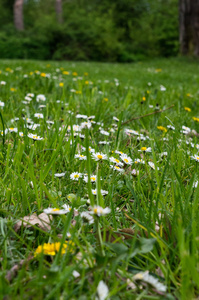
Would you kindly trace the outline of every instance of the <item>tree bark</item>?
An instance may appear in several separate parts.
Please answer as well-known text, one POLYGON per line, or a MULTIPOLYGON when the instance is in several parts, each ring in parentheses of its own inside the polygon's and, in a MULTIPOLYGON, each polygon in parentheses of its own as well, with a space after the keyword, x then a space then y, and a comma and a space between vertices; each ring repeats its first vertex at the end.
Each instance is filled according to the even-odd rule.
POLYGON ((192 14, 191 18, 193 31, 193 36, 194 54, 195 56, 199 56, 199 0, 191 0, 192 8, 192 14))
POLYGON ((57 18, 58 23, 62 24, 63 22, 63 17, 62 4, 62 0, 56 0, 55 5, 56 12, 57 18))
POLYGON ((16 29, 20 31, 23 30, 24 30, 23 13, 23 0, 15 0, 14 5, 14 24, 16 29))
POLYGON ((189 53, 191 47, 194 48, 194 55, 199 56, 199 0, 179 0, 179 32, 180 48, 181 54, 185 55, 189 53))
POLYGON ((189 50, 189 46, 191 38, 191 9, 190 0, 179 0, 179 32, 180 46, 180 50, 183 55, 184 55, 188 54, 189 50))

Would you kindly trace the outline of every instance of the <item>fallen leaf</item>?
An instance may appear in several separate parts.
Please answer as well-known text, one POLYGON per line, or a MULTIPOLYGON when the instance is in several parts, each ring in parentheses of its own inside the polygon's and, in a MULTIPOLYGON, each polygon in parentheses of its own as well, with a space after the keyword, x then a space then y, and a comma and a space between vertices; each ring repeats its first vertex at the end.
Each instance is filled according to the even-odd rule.
POLYGON ((35 214, 29 216, 25 216, 22 220, 20 220, 14 225, 14 229, 16 232, 23 226, 27 228, 29 228, 33 226, 34 225, 38 225, 39 228, 45 231, 49 231, 51 229, 50 222, 52 220, 52 216, 48 215, 46 213, 42 213, 38 216, 35 214))

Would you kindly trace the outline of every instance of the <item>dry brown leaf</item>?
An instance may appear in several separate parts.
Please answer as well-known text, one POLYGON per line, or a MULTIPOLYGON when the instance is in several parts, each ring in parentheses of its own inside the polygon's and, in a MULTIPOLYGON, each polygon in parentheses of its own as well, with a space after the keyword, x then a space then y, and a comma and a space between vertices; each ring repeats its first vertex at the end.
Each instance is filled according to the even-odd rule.
POLYGON ((39 228, 45 231, 49 231, 51 229, 50 222, 52 220, 52 216, 48 215, 45 213, 41 213, 41 214, 37 216, 38 215, 34 214, 29 216, 25 216, 22 220, 20 220, 15 224, 14 229, 16 232, 23 226, 27 228, 33 227, 31 226, 34 225, 38 225, 39 228))

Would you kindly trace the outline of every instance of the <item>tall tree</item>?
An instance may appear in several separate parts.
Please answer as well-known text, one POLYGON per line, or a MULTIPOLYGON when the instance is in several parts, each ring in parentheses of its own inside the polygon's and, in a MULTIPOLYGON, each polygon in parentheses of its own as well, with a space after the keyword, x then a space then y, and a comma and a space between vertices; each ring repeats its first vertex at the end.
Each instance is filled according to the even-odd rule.
POLYGON ((24 30, 23 13, 23 0, 15 0, 13 9, 14 11, 14 24, 16 29, 20 31, 20 30, 24 30))
POLYGON ((189 53, 191 47, 194 48, 194 54, 199 57, 199 0, 179 0, 179 27, 180 43, 181 53, 185 55, 189 53))
POLYGON ((56 12, 58 24, 59 22, 60 24, 63 23, 63 17, 62 4, 62 0, 56 0, 55 5, 56 12))

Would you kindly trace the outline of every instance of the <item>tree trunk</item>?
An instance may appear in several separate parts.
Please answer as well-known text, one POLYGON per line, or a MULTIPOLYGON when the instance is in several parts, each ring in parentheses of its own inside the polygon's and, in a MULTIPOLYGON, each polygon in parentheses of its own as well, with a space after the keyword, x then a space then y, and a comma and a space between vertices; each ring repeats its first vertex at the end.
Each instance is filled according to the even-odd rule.
POLYGON ((56 12, 57 18, 58 23, 62 24, 63 22, 62 6, 62 0, 56 0, 55 5, 56 12))
POLYGON ((14 7, 14 24, 16 29, 20 31, 20 30, 24 30, 23 13, 23 0, 15 0, 14 7))
POLYGON ((194 49, 194 55, 199 56, 199 0, 179 0, 179 32, 180 48, 181 54, 185 55, 189 53, 190 49, 191 45, 194 49))
POLYGON ((192 14, 191 21, 192 19, 193 36, 194 54, 195 56, 199 56, 199 0, 191 0, 192 6, 192 14))
POLYGON ((190 0, 179 0, 179 30, 180 46, 180 50, 183 55, 184 55, 188 54, 189 50, 189 46, 191 38, 191 7, 190 0))

